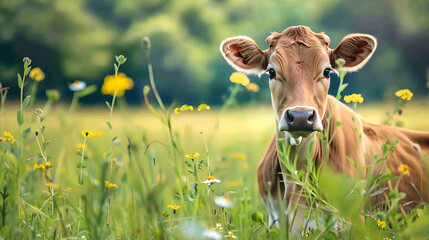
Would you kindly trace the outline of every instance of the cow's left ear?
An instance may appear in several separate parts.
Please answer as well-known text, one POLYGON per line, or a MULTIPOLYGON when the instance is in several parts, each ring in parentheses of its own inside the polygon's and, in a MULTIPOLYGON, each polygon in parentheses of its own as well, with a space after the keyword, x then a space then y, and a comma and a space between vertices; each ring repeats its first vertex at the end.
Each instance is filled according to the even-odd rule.
POLYGON ((376 49, 377 45, 377 41, 375 37, 365 34, 349 34, 343 38, 339 45, 331 53, 331 65, 337 67, 334 61, 341 57, 345 60, 345 64, 343 67, 344 70, 349 71, 356 71, 363 67, 370 58, 376 49))

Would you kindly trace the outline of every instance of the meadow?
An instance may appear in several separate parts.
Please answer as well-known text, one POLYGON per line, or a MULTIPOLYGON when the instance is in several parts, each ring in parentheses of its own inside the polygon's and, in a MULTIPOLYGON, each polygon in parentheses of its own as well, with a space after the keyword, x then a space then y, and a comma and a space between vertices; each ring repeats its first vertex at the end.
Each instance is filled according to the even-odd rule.
MULTIPOLYGON (((28 106, 28 101, 21 97, 22 103, 3 101, 1 126, 4 137, 12 139, 0 142, 2 197, 0 204, 2 226, 0 234, 5 239, 228 239, 291 239, 300 238, 283 229, 269 229, 267 212, 260 199, 257 187, 256 168, 274 134, 274 114, 270 105, 255 105, 212 107, 180 105, 170 108, 155 100, 148 101, 140 107, 113 106, 118 93, 115 89, 112 101, 103 107, 83 107, 76 103, 58 103, 51 97, 48 103, 38 102, 28 106)), ((349 190, 341 186, 360 181, 339 175, 330 179, 320 176, 324 193, 331 197, 328 205, 340 211, 335 214, 353 223, 355 230, 347 229, 346 239, 368 239, 422 239, 427 236, 427 226, 429 218, 428 207, 416 210, 406 216, 396 215, 400 207, 374 213, 359 225, 345 210, 350 202, 339 203, 344 194, 337 194, 333 199, 328 189, 336 191, 349 190)), ((429 131, 429 99, 411 99, 402 110, 401 115, 396 114, 393 122, 414 130, 429 131)), ((394 110, 395 102, 368 104, 357 104, 356 110, 367 122, 382 123, 386 118, 385 112, 394 110)), ((309 232, 303 232, 302 239, 335 239, 339 237, 327 220, 319 229, 309 232)), ((151 87, 145 87, 145 97, 156 92, 153 81, 151 87)), ((118 77, 120 63, 119 59, 114 71, 118 77)))

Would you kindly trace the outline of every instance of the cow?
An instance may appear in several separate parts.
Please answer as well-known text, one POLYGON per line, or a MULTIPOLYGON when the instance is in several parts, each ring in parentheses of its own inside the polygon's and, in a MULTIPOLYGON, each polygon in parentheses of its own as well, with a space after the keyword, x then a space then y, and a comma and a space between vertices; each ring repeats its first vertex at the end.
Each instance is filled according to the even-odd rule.
MULTIPOLYGON (((290 148, 290 159, 297 158, 298 167, 304 168, 301 163, 306 162, 306 155, 309 145, 313 140, 312 160, 317 167, 323 161, 324 151, 322 140, 316 137, 316 133, 325 129, 329 123, 333 127, 336 122, 341 122, 341 127, 329 129, 329 155, 326 162, 336 173, 346 173, 353 177, 358 177, 358 168, 363 168, 372 163, 374 154, 380 154, 382 145, 387 140, 398 139, 393 153, 388 156, 386 166, 391 170, 393 175, 400 175, 398 167, 404 164, 408 165, 412 174, 403 177, 399 185, 399 192, 405 192, 406 196, 402 203, 407 210, 417 205, 416 203, 428 203, 428 184, 427 167, 421 156, 429 155, 429 133, 406 130, 390 126, 372 124, 364 121, 351 109, 328 93, 330 85, 330 74, 338 71, 337 59, 344 59, 344 65, 340 68, 350 73, 359 70, 366 64, 377 48, 377 39, 371 35, 357 33, 346 35, 335 49, 329 48, 330 38, 324 33, 316 33, 306 26, 292 26, 280 33, 274 32, 265 39, 269 49, 262 51, 252 38, 241 36, 225 39, 220 46, 220 51, 227 62, 235 69, 246 74, 268 74, 272 105, 275 115, 275 135, 271 141, 265 154, 258 166, 257 177, 260 196, 268 210, 270 226, 280 227, 280 209, 285 209, 295 204, 306 205, 306 201, 296 193, 300 187, 286 180, 286 170, 279 160, 277 140, 284 139, 286 148, 290 148)), ((294 224, 293 231, 300 231, 301 226, 294 224)), ((297 216, 303 218, 303 212, 298 211, 297 216)))

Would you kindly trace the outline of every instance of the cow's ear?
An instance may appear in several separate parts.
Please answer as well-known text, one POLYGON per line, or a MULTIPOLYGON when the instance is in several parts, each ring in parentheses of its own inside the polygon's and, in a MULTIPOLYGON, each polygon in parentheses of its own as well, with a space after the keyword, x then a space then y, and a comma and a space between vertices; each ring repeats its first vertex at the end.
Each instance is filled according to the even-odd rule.
POLYGON ((347 71, 356 71, 363 67, 370 58, 376 49, 377 45, 377 41, 375 37, 365 34, 349 34, 343 38, 339 45, 331 53, 331 65, 337 67, 334 61, 340 58, 345 59, 345 63, 343 69, 347 71))
POLYGON ((232 67, 238 71, 245 73, 251 73, 255 74, 260 75, 266 71, 267 63, 267 59, 266 55, 258 46, 253 39, 245 36, 237 36, 239 37, 229 38, 223 41, 220 46, 220 50, 222 54, 225 59, 232 67))

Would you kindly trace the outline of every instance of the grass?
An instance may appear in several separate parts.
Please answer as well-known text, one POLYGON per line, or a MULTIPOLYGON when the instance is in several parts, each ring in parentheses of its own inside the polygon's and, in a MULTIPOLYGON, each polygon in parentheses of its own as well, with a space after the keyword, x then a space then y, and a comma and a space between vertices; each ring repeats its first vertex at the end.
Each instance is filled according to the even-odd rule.
MULTIPOLYGON (((222 235, 227 235, 227 231, 233 231, 235 235, 243 239, 251 238, 260 239, 268 237, 267 230, 263 223, 252 220, 252 215, 263 214, 265 223, 267 220, 266 211, 259 198, 255 173, 258 163, 274 133, 274 121, 271 106, 250 106, 232 109, 220 115, 216 108, 206 112, 185 112, 172 117, 173 129, 179 137, 183 153, 198 152, 202 154, 198 159, 204 160, 199 182, 204 181, 207 176, 207 158, 204 140, 208 146, 212 175, 222 181, 211 186, 212 194, 221 196, 230 191, 235 192, 229 196, 237 205, 232 209, 224 210, 217 208, 218 214, 207 212, 207 205, 211 201, 205 200, 195 208, 194 203, 187 199, 181 199, 177 191, 178 187, 188 188, 195 177, 186 170, 192 170, 183 164, 187 159, 182 155, 173 161, 162 144, 153 143, 145 155, 143 151, 151 141, 158 141, 168 145, 168 133, 158 119, 142 108, 114 112, 111 121, 113 127, 112 136, 119 136, 114 144, 113 155, 118 159, 112 166, 111 181, 120 187, 116 190, 110 189, 105 191, 102 177, 105 164, 110 161, 102 154, 109 151, 108 125, 104 123, 109 115, 108 110, 100 108, 83 108, 74 114, 68 115, 65 107, 58 106, 53 109, 42 123, 47 126, 43 137, 49 141, 48 157, 52 164, 52 181, 55 185, 55 202, 59 207, 52 217, 51 200, 47 195, 48 190, 41 170, 32 168, 35 163, 41 163, 34 134, 30 135, 26 141, 28 148, 25 152, 25 184, 23 188, 27 195, 23 198, 27 205, 20 204, 24 215, 8 207, 6 214, 6 221, 12 228, 7 231, 3 227, 3 236, 15 238, 33 238, 40 234, 43 238, 84 236, 88 238, 107 237, 106 225, 107 221, 106 203, 99 203, 107 191, 110 195, 110 229, 109 237, 142 238, 157 236, 145 223, 143 212, 148 211, 145 205, 150 204, 138 193, 147 194, 138 190, 144 181, 127 154, 127 137, 131 139, 140 153, 139 160, 145 169, 150 159, 155 158, 153 182, 162 183, 158 193, 158 202, 153 204, 155 209, 148 215, 165 224, 161 236, 188 239, 188 235, 182 236, 180 229, 197 228, 191 224, 199 225, 202 232, 205 227, 215 227, 218 222, 223 225, 222 235), (83 186, 78 185, 78 170, 76 166, 82 158, 76 154, 78 144, 82 144, 84 139, 80 132, 85 129, 105 132, 103 137, 88 138, 88 148, 89 158, 85 172, 85 182, 83 186), (101 222, 95 224, 78 209, 81 196, 86 204, 81 209, 97 216, 102 215, 101 222), (174 214, 166 207, 170 204, 178 204, 182 207, 174 214), (61 211, 65 227, 69 225, 63 230, 58 218, 61 211), (231 154, 245 154, 245 159, 233 158, 231 154), (32 225, 32 230, 24 227, 22 221, 32 225), (99 234, 94 234, 94 228, 98 228, 99 234), (219 130, 215 127, 219 120, 219 130), (178 169, 179 173, 175 173, 175 165, 178 169), (72 189, 67 193, 67 186, 72 189), (223 210, 228 218, 223 217, 223 210)), ((423 101, 414 101, 409 103, 403 115, 399 117, 407 128, 418 130, 429 130, 425 119, 429 119, 429 106, 423 101), (421 115, 416 116, 415 111, 419 111, 421 115)), ((389 108, 389 103, 359 106, 357 111, 369 121, 380 122, 383 118, 383 110, 389 108)), ((18 135, 14 130, 17 126, 13 115, 16 108, 12 105, 6 109, 4 129, 18 135)), ((31 115, 35 108, 26 110, 24 128, 32 127, 32 133, 37 127, 35 117, 31 115)), ((2 157, 8 162, 17 160, 3 153, 2 157)), ((202 190, 207 191, 207 185, 200 183, 202 190)), ((8 180, 3 166, 3 180, 8 180)), ((16 196, 9 196, 9 200, 17 201, 16 196)), ((9 205, 18 206, 16 202, 9 205)), ((3 151, 9 148, 2 146, 3 151)))
MULTIPOLYGON (((149 69, 152 88, 144 87, 145 99, 152 89, 161 108, 154 109, 147 99, 145 108, 114 108, 117 99, 119 106, 125 106, 120 92, 115 88, 116 81, 121 81, 119 77, 112 77, 111 88, 105 88, 113 97, 106 107, 76 108, 79 99, 95 91, 93 85, 75 93, 72 106, 55 104, 58 98, 55 92, 50 92, 48 104, 40 108, 27 106, 30 100, 23 89, 31 61, 27 57, 24 61, 24 74, 18 78, 21 94, 19 105, 5 104, 4 90, 0 85, 2 104, 2 128, 9 137, 0 143, 0 180, 2 184, 0 204, 1 220, 0 236, 6 239, 212 239, 230 238, 251 239, 300 239, 284 227, 269 229, 267 212, 260 199, 257 187, 256 168, 274 134, 274 115, 270 106, 258 105, 228 108, 241 88, 241 84, 236 84, 224 106, 206 111, 188 111, 177 109, 178 115, 165 108, 157 94, 150 63, 149 69), (203 182, 211 175, 222 182, 208 184, 203 182), (84 130, 104 133, 96 137, 84 130)), ((334 217, 344 226, 343 237, 347 239, 361 239, 364 235, 369 239, 395 238, 416 239, 427 235, 427 223, 429 219, 429 207, 416 209, 407 214, 403 213, 398 202, 405 195, 390 187, 387 199, 390 205, 387 209, 361 212, 368 194, 377 194, 376 188, 383 182, 394 182, 399 178, 386 171, 365 180, 355 179, 339 174, 333 174, 327 169, 319 172, 309 158, 305 169, 297 169, 294 161, 280 143, 279 150, 283 155, 288 177, 302 187, 309 205, 308 217, 318 219, 319 226, 302 239, 334 239, 341 237, 334 227, 334 217), (329 209, 332 215, 324 216, 323 209, 329 209), (365 214, 366 222, 360 221, 365 214)), ((414 130, 428 130, 429 107, 426 100, 412 100, 403 111, 401 116, 396 115, 393 122, 414 130)), ((394 103, 362 104, 356 110, 367 121, 381 123, 385 118, 385 112, 406 104, 402 100, 398 106, 394 103)), ((384 162, 396 143, 384 143, 382 152, 368 168, 373 168, 377 162, 384 162)), ((115 65, 115 76, 127 58, 119 56, 115 65)))

